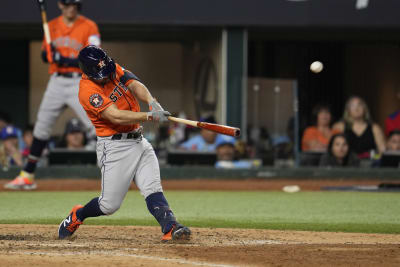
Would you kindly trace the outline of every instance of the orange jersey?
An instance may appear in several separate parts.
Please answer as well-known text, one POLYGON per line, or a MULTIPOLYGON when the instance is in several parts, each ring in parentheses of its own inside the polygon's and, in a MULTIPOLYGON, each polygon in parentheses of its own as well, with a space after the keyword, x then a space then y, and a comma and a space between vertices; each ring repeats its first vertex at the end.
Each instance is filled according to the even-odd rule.
MULTIPOLYGON (((57 17, 49 22, 49 27, 52 44, 61 55, 61 56, 71 58, 77 58, 80 50, 87 45, 91 44, 99 46, 100 44, 100 36, 98 28, 95 22, 81 15, 79 15, 73 25, 69 28, 64 22, 62 16, 57 17)), ((51 74, 57 72, 63 73, 70 72, 82 72, 78 67, 68 67, 60 66, 55 63, 51 63, 49 67, 49 73, 51 74)), ((45 39, 43 42, 42 49, 45 50, 45 39)))
POLYGON ((136 112, 140 112, 140 107, 138 102, 127 86, 134 81, 134 79, 129 71, 123 69, 120 65, 116 64, 116 72, 115 79, 111 80, 103 86, 96 83, 91 80, 85 75, 82 76, 79 88, 79 100, 96 129, 96 136, 110 136, 119 133, 125 133, 130 132, 136 129, 140 126, 139 124, 125 125, 114 124, 109 121, 102 118, 100 113, 114 103, 120 110, 128 110, 136 112))
POLYGON ((309 145, 307 144, 311 141, 315 141, 322 145, 328 146, 331 136, 336 134, 340 132, 336 129, 332 129, 330 133, 330 136, 326 136, 322 133, 320 132, 316 126, 310 126, 305 129, 302 140, 302 150, 305 151, 310 151, 311 149, 309 145))

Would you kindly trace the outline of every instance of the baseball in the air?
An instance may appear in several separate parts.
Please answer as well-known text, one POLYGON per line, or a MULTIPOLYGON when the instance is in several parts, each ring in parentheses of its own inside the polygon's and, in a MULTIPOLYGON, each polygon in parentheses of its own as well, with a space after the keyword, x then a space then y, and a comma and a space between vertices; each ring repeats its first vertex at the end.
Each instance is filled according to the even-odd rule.
POLYGON ((323 66, 322 62, 318 61, 314 61, 310 66, 310 70, 315 73, 318 73, 322 71, 323 70, 323 66))

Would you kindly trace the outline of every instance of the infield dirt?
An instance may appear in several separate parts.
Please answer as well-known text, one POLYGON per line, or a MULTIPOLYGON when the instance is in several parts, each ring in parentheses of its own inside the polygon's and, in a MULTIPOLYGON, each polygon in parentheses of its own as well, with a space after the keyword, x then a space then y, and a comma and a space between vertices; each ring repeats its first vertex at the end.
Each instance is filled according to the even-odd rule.
POLYGON ((136 266, 295 266, 400 266, 400 235, 341 233, 257 230, 243 229, 219 229, 193 228, 193 239, 186 243, 173 243, 165 244, 160 242, 161 233, 159 227, 111 226, 81 226, 73 240, 57 240, 57 225, 0 225, 0 266, 136 266))
MULTIPOLYGON (((0 228, 0 266, 94 266, 98 267, 109 266, 227 266, 386 266, 400 266, 400 235, 319 232, 240 229, 228 229, 192 228, 193 236, 191 242, 166 244, 160 243, 161 233, 159 227, 119 226, 100 226, 82 225, 73 240, 57 240, 57 225, 20 225, 2 224, 0 228)), ((320 186, 335 185, 378 184, 380 181, 366 181, 336 180, 310 181, 280 180, 270 181, 251 179, 243 181, 233 180, 229 181, 207 180, 200 179, 187 181, 163 181, 163 185, 166 190, 279 190, 285 185, 297 184, 304 190, 320 190, 320 186)), ((68 179, 70 180, 38 180, 39 191, 57 191, 100 190, 100 180, 80 180, 68 179)), ((5 181, 0 179, 0 189, 5 181)))

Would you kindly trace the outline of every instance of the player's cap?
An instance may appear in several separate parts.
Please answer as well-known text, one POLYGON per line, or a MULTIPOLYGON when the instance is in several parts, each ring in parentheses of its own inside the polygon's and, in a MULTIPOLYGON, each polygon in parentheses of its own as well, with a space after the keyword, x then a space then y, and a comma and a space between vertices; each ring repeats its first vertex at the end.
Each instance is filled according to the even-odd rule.
POLYGON ((18 137, 17 128, 16 128, 12 126, 5 126, 0 132, 0 138, 1 140, 5 140, 9 138, 16 138, 18 137))
POLYGON ((77 119, 76 118, 72 118, 71 120, 67 122, 65 129, 65 134, 80 132, 84 132, 83 126, 81 122, 77 119))
POLYGON ((211 116, 200 118, 200 120, 198 121, 203 122, 216 124, 217 123, 214 117, 215 116, 209 115, 211 116))
POLYGON ((234 147, 235 146, 235 142, 236 142, 235 138, 231 137, 232 136, 220 135, 222 136, 218 137, 215 144, 217 148, 218 147, 224 145, 229 145, 234 147))
POLYGON ((82 1, 80 0, 59 0, 62 4, 67 5, 77 5, 79 12, 81 9, 82 5, 82 1))
POLYGON ((66 5, 73 4, 81 5, 82 3, 82 1, 80 0, 59 0, 62 4, 66 5))
POLYGON ((98 80, 109 77, 113 73, 115 72, 116 68, 115 62, 99 47, 93 45, 89 45, 82 49, 79 54, 78 58, 79 62, 79 66, 84 74, 93 79, 98 80))

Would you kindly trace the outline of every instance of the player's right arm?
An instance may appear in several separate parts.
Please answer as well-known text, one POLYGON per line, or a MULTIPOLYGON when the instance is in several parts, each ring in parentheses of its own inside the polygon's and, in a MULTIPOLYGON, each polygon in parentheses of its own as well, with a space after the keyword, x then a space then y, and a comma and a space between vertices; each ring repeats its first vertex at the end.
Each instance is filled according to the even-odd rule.
POLYGON ((115 124, 125 125, 129 125, 138 123, 151 120, 158 121, 163 121, 167 120, 166 116, 172 115, 167 111, 163 111, 141 112, 135 112, 127 110, 120 110, 115 104, 111 104, 110 106, 105 109, 101 112, 101 117, 115 124))

